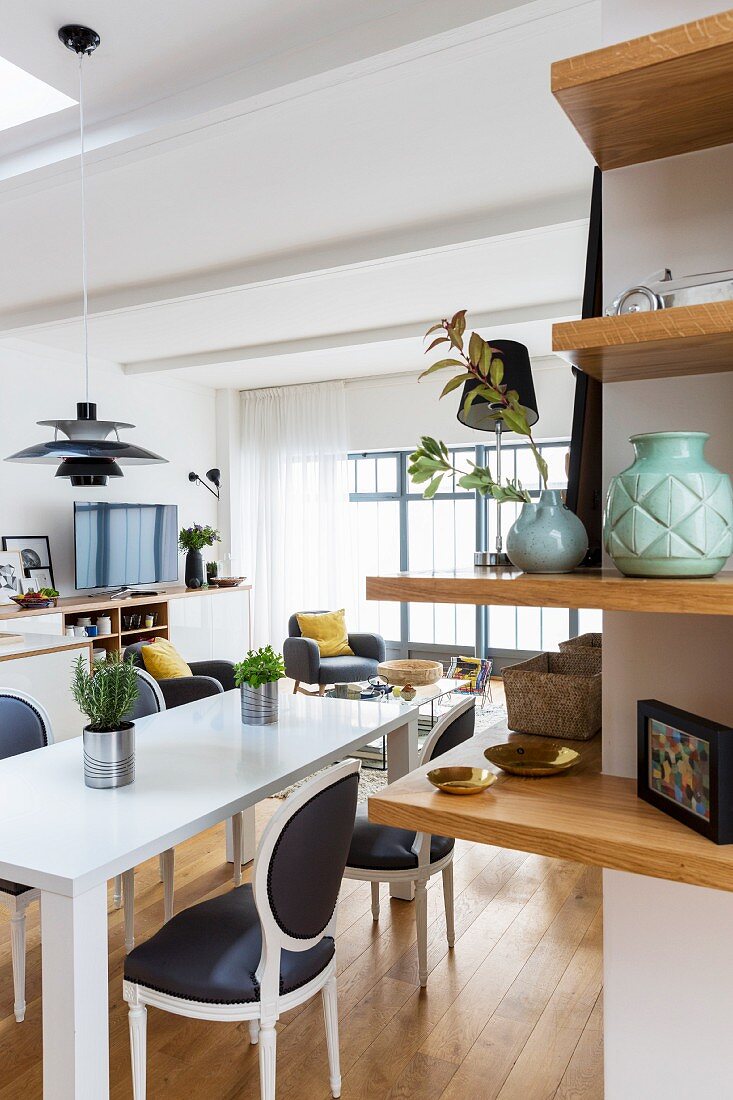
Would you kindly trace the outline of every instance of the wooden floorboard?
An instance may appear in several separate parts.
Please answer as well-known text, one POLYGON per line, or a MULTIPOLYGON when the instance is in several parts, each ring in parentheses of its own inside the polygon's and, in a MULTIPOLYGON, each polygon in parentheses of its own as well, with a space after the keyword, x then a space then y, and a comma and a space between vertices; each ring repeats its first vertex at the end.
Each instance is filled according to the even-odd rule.
MULTIPOLYGON (((372 921, 369 885, 345 882, 338 920, 339 1009, 344 1100, 599 1100, 603 1100, 600 871, 539 856, 458 842, 455 862, 456 950, 447 950, 440 876, 435 877, 428 891, 428 991, 419 991, 413 906, 392 900, 383 886, 380 921, 372 921)), ((152 1010, 149 1014, 148 1100, 238 1100, 259 1097, 258 1051, 249 1044, 246 1024, 224 1025, 188 1020, 152 1010)), ((32 908, 28 919, 27 1016, 22 1026, 14 1022, 8 919, 0 909, 0 1100, 42 1100, 40 938, 37 908, 32 908)), ((278 1030, 278 1100, 327 1100, 330 1096, 321 1006, 318 999, 283 1016, 278 1030)), ((176 852, 176 909, 231 889, 231 873, 223 858, 223 830, 221 825, 180 846, 176 852)), ((131 1090, 126 1006, 121 997, 123 946, 122 913, 114 910, 109 892, 111 1100, 130 1100, 131 1090)), ((136 876, 136 932, 138 943, 159 928, 164 913, 156 859, 139 867, 136 876)), ((280 804, 272 799, 258 808, 258 830, 280 804)))

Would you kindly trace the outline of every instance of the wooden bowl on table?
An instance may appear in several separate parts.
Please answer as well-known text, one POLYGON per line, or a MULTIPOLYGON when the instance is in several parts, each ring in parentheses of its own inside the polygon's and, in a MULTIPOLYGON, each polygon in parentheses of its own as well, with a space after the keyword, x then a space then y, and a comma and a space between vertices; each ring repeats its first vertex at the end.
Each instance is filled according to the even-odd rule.
POLYGON ((247 579, 244 577, 217 577, 215 579, 217 587, 224 588, 237 587, 247 579))
POLYGON ((391 685, 400 686, 410 685, 415 686, 426 686, 435 683, 442 678, 444 671, 442 664, 434 661, 406 659, 382 662, 378 665, 377 674, 384 679, 391 685))

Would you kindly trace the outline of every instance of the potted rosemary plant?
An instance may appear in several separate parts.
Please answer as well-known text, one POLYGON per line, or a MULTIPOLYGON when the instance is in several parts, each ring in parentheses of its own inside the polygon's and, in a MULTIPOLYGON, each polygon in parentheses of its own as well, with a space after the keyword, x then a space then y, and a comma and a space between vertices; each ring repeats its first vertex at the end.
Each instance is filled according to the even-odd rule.
POLYGON ((216 542, 222 541, 219 531, 208 525, 204 526, 196 524, 188 528, 182 528, 179 534, 179 547, 181 551, 186 553, 185 568, 185 583, 187 588, 194 589, 201 588, 204 584, 204 566, 201 551, 204 547, 211 546, 216 542))
POLYGON ((415 484, 427 484, 422 496, 430 499, 437 493, 445 474, 455 474, 459 486, 493 498, 500 505, 507 502, 520 502, 524 506, 507 536, 506 551, 512 563, 526 572, 570 572, 581 562, 589 547, 583 523, 565 506, 562 491, 547 488, 548 467, 534 440, 526 409, 520 402, 518 393, 505 385, 502 353, 474 331, 465 343, 466 311, 462 309, 450 319, 444 319, 429 329, 425 337, 434 337, 425 352, 448 351, 448 357, 440 359, 420 375, 420 380, 444 369, 455 372, 441 391, 441 399, 470 381, 462 407, 465 413, 478 398, 486 402, 486 420, 501 422, 503 428, 525 438, 531 449, 539 474, 541 489, 536 502, 518 479, 506 479, 502 485, 492 475, 489 467, 469 463, 471 469, 460 469, 453 464, 446 443, 425 436, 410 458, 409 474, 415 484))
POLYGON ((133 659, 123 660, 119 653, 109 653, 105 660, 95 661, 90 672, 85 658, 80 656, 75 663, 71 687, 73 696, 80 710, 89 720, 83 731, 85 784, 93 788, 115 788, 133 783, 135 776, 134 756, 135 740, 135 722, 126 719, 139 695, 138 680, 133 659))
POLYGON ((285 674, 284 662, 281 654, 276 654, 270 645, 255 651, 250 650, 244 660, 234 666, 235 685, 240 688, 242 720, 245 724, 262 725, 276 723, 278 716, 278 682, 285 674))

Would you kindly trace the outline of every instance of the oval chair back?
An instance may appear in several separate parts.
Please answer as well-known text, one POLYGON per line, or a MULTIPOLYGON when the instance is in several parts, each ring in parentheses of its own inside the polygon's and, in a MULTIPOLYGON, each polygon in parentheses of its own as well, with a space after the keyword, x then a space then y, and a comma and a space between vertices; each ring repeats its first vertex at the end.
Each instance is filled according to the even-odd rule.
POLYGON ((0 688, 0 759, 8 758, 16 755, 52 744, 53 738, 50 719, 44 707, 31 696, 19 691, 5 688, 0 688))
POLYGON ((420 755, 420 765, 427 764, 436 757, 442 755, 471 738, 475 731, 475 697, 471 696, 450 709, 434 726, 423 745, 420 755))
POLYGON ((154 714, 160 713, 166 710, 166 704, 160 688, 156 680, 145 670, 136 666, 135 671, 137 676, 139 693, 138 697, 130 710, 125 716, 127 721, 133 721, 154 714))
POLYGON ((338 764, 312 779, 288 798, 267 825, 258 847, 253 872, 254 898, 262 928, 262 953, 257 972, 263 1002, 276 1000, 279 987, 281 949, 302 952, 316 945, 324 935, 333 935, 337 901, 352 836, 357 802, 359 761, 349 760, 338 764))

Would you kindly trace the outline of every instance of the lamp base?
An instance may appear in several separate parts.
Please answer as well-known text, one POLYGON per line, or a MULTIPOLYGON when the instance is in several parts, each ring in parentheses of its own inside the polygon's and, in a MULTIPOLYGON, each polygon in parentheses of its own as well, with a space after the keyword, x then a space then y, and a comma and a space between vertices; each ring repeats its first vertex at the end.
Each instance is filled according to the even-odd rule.
POLYGON ((476 551, 474 554, 474 566, 478 568, 484 568, 513 567, 511 562, 505 553, 498 553, 494 551, 476 551))

